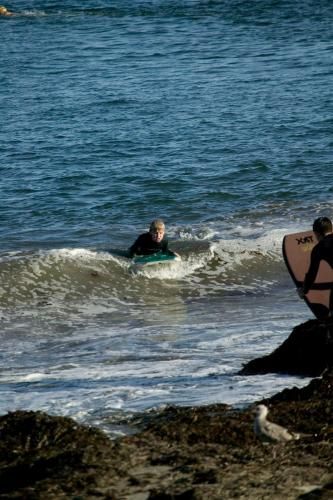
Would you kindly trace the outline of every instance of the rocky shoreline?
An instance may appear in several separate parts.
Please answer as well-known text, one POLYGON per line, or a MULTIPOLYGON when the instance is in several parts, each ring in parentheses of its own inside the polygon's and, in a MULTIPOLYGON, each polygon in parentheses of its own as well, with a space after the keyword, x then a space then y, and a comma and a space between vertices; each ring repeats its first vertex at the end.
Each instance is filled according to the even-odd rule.
MULTIPOLYGON (((43 413, 18 411, 0 417, 0 499, 68 499, 151 500, 192 499, 199 500, 243 499, 248 500, 333 499, 333 386, 332 323, 313 320, 299 326, 273 356, 272 371, 285 371, 287 353, 291 359, 297 354, 303 373, 306 366, 312 374, 320 371, 321 376, 302 389, 287 389, 269 399, 258 401, 269 406, 271 420, 304 435, 299 441, 266 445, 258 441, 253 431, 253 405, 241 411, 222 404, 193 408, 169 407, 156 414, 147 414, 131 423, 138 429, 135 434, 113 440, 97 429, 81 426, 71 419, 63 417, 53 417, 43 413), (304 345, 311 345, 313 365, 309 356, 304 363, 304 345), (276 365, 277 356, 282 361, 283 370, 276 365), (325 359, 317 360, 324 346, 325 359), (292 347, 292 352, 288 349, 287 340, 292 347)), ((255 368, 254 360, 251 365, 243 368, 245 374, 255 368)), ((263 371, 263 361, 259 361, 259 368, 263 371)), ((266 356, 264 372, 268 369, 266 356)))

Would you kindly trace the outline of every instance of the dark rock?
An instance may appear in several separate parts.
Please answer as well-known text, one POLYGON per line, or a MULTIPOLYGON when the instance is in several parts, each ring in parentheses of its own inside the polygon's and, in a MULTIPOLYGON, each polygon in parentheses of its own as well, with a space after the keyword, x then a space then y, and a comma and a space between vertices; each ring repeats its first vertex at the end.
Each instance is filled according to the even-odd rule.
POLYGON ((252 375, 270 373, 280 373, 313 377, 321 375, 325 370, 330 369, 333 365, 333 323, 331 319, 325 321, 311 320, 294 328, 288 339, 272 353, 266 356, 254 359, 245 365, 239 372, 240 375, 252 375))
POLYGON ((24 491, 24 498, 42 498, 44 489, 43 485, 47 477, 47 483, 52 485, 51 490, 47 487, 50 497, 45 496, 45 498, 53 498, 67 490, 68 492, 77 491, 82 483, 82 476, 91 486, 96 482, 91 467, 98 468, 102 458, 112 453, 112 442, 99 430, 77 425, 73 420, 61 417, 52 417, 40 412, 29 412, 17 411, 0 418, 0 498, 11 498, 11 493, 15 492, 24 491), (40 497, 35 490, 37 484, 41 490, 40 497), (34 491, 30 492, 32 486, 34 491))
POLYGON ((297 500, 332 500, 333 496, 333 481, 329 483, 328 483, 322 487, 313 489, 309 492, 299 496, 297 500))
POLYGON ((309 383, 306 387, 301 388, 297 388, 285 389, 279 393, 273 396, 269 400, 269 402, 288 401, 307 401, 309 400, 314 401, 319 400, 321 401, 326 400, 333 403, 333 370, 326 370, 321 378, 316 378, 309 383))

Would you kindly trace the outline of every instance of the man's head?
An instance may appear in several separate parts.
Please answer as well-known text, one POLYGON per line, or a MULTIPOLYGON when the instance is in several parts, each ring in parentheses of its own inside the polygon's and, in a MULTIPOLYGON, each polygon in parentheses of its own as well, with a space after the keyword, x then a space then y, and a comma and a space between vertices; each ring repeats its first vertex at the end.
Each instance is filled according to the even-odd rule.
POLYGON ((159 219, 153 221, 150 225, 150 229, 149 231, 154 242, 161 242, 164 236, 165 232, 165 225, 163 221, 159 219))
POLYGON ((327 234, 332 232, 332 222, 329 218, 325 217, 319 217, 314 221, 313 226, 313 230, 317 235, 318 237, 322 237, 326 235, 327 234))

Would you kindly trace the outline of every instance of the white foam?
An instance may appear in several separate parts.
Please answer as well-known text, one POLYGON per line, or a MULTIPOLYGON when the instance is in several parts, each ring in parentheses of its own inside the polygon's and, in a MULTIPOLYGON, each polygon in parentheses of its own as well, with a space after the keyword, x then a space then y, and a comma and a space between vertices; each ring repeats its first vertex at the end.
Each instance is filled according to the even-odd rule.
POLYGON ((215 244, 215 250, 224 252, 226 254, 231 254, 233 258, 251 258, 259 253, 262 255, 271 255, 280 257, 283 237, 285 233, 280 230, 274 230, 255 237, 247 238, 240 238, 220 239, 218 243, 215 244))
POLYGON ((36 17, 42 17, 47 16, 47 13, 45 11, 39 10, 24 10, 20 12, 14 14, 15 16, 19 16, 36 17))
POLYGON ((192 274, 198 269, 203 268, 210 259, 212 255, 208 255, 202 256, 204 255, 199 256, 184 258, 180 261, 176 261, 169 264, 158 265, 154 266, 152 265, 133 270, 134 275, 144 277, 162 280, 174 280, 181 279, 192 274))
POLYGON ((41 373, 35 372, 37 373, 33 373, 20 377, 17 378, 16 381, 21 382, 34 382, 38 381, 43 380, 49 377, 50 376, 43 373, 41 373))
POLYGON ((205 227, 195 228, 194 227, 182 228, 175 230, 172 234, 177 238, 184 240, 196 241, 203 240, 211 240, 218 235, 217 231, 208 226, 205 227))

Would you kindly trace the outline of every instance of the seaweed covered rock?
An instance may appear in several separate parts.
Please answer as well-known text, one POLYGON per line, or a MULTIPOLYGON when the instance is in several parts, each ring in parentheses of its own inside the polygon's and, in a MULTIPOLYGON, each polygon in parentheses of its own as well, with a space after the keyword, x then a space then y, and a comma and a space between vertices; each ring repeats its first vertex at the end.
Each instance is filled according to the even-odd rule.
POLYGON ((294 328, 289 337, 275 350, 271 354, 249 361, 239 372, 240 375, 252 375, 270 373, 280 373, 313 377, 321 375, 324 371, 333 367, 333 324, 332 319, 325 321, 311 320, 294 328))
MULTIPOLYGON (((0 498, 65 498, 82 491, 89 491, 101 486, 101 479, 110 469, 110 457, 115 456, 115 445, 105 434, 98 430, 76 424, 72 419, 61 417, 53 417, 41 412, 34 412, 16 411, 0 418, 0 498)), ((115 476, 118 471, 112 471, 115 476)))

